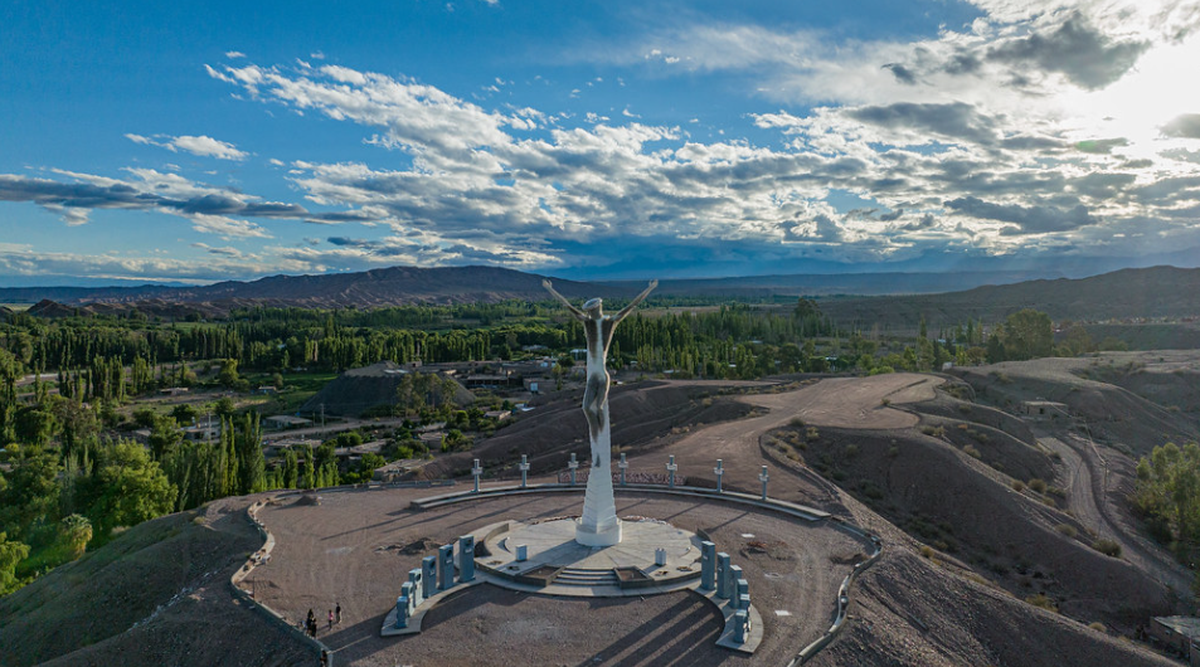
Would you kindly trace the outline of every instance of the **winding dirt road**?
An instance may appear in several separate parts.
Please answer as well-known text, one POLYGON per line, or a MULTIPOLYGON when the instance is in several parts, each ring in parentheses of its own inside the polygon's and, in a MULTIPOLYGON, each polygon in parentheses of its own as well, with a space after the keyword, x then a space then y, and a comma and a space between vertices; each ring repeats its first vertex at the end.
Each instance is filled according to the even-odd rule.
POLYGON ((724 485, 750 491, 760 488, 758 476, 764 463, 771 475, 783 470, 761 455, 758 441, 762 434, 785 425, 797 417, 808 426, 865 429, 895 429, 916 426, 918 416, 889 406, 933 399, 935 387, 945 382, 942 378, 920 374, 899 373, 860 378, 840 378, 826 379, 793 391, 770 394, 739 396, 737 400, 763 410, 763 414, 730 422, 717 423, 702 428, 660 450, 630 460, 630 468, 663 472, 668 456, 674 454, 681 474, 712 479, 716 459, 722 459, 725 470, 724 485))
POLYGON ((1039 433, 1038 441, 1061 456, 1066 469, 1064 490, 1067 494, 1068 504, 1076 518, 1099 538, 1113 540, 1121 545, 1123 558, 1165 585, 1184 596, 1190 595, 1192 575, 1166 552, 1123 524, 1116 510, 1108 501, 1108 477, 1107 464, 1100 450, 1091 440, 1072 433, 1063 433, 1061 438, 1039 433))

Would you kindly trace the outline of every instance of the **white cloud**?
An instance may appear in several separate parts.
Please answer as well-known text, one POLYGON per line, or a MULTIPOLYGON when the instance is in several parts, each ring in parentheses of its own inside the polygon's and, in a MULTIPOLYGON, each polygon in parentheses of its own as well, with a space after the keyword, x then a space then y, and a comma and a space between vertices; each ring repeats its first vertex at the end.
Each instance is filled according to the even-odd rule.
POLYGON ((224 55, 228 58, 232 59, 245 58, 246 54, 242 52, 238 51, 227 51, 224 55))
POLYGON ((240 161, 246 159, 250 154, 240 150, 232 144, 205 136, 197 136, 185 135, 181 136, 155 135, 151 137, 129 133, 124 136, 136 143, 157 146, 175 152, 183 151, 197 156, 240 161))

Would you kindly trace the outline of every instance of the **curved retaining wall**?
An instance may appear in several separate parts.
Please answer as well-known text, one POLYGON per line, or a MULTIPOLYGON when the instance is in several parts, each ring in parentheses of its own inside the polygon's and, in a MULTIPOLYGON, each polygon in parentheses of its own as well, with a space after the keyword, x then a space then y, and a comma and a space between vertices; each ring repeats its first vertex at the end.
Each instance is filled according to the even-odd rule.
MULTIPOLYGON (((324 667, 334 667, 334 651, 317 639, 310 636, 288 620, 281 614, 238 586, 257 566, 268 563, 276 540, 268 529, 257 517, 257 511, 271 499, 260 499, 247 508, 247 515, 264 539, 264 545, 249 558, 246 563, 231 576, 230 583, 234 595, 260 609, 268 619, 309 644, 317 654, 327 656, 324 667)), ((289 493, 277 495, 295 495, 289 493)))

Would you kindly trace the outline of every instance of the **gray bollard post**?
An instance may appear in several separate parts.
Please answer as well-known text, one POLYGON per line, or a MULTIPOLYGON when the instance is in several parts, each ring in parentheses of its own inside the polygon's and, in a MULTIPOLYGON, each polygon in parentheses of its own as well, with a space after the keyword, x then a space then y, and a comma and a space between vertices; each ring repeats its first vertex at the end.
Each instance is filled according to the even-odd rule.
POLYGON ((715 589, 715 560, 716 552, 714 543, 710 541, 701 541, 701 589, 707 591, 715 589))
POLYGON ((458 543, 458 558, 459 582, 469 582, 474 580, 475 574, 475 563, 474 559, 475 543, 473 535, 468 535, 464 536, 460 536, 458 543))
POLYGON ((727 597, 729 598, 731 607, 737 609, 738 595, 737 582, 744 577, 741 566, 731 564, 726 570, 727 576, 727 597))
POLYGON ((480 465, 480 460, 476 458, 473 465, 471 472, 474 479, 474 484, 473 493, 479 493, 480 487, 480 477, 482 473, 482 469, 480 465))
POLYGON ((759 479, 762 483, 762 490, 761 499, 765 502, 767 499, 767 487, 769 478, 767 466, 763 464, 759 479))
POLYGON ((748 614, 750 607, 750 599, 751 599, 749 594, 739 594, 739 600, 738 609, 746 611, 748 614))
POLYGON ((516 560, 519 562, 523 562, 527 560, 527 554, 528 552, 527 545, 523 544, 515 546, 516 552, 516 560))
POLYGON ((527 488, 527 476, 530 466, 527 460, 527 455, 521 455, 521 463, 518 465, 521 472, 521 488, 527 488))
POLYGON ((414 568, 408 572, 408 579, 407 583, 412 585, 412 593, 411 602, 414 607, 419 606, 424 600, 422 585, 422 572, 420 568, 414 568))
POLYGON ((722 479, 724 471, 723 468, 723 460, 718 458, 716 468, 714 468, 714 473, 716 474, 717 484, 717 494, 723 493, 722 479))
POLYGON ((675 473, 679 466, 675 462, 675 456, 670 454, 668 464, 665 466, 669 474, 669 488, 675 488, 675 473))
POLYGON ((395 605, 396 619, 394 625, 394 629, 402 629, 408 627, 409 609, 409 599, 403 596, 399 596, 396 601, 395 605))
POLYGON ((437 570, 438 556, 431 555, 422 559, 422 603, 435 595, 438 588, 437 577, 437 570))
POLYGON ((734 592, 734 597, 738 602, 735 608, 742 609, 748 609, 748 606, 742 606, 742 602, 749 599, 748 582, 746 579, 742 578, 737 580, 734 592))
POLYGON ((749 627, 749 615, 747 611, 739 610, 734 615, 734 642, 738 644, 744 644, 747 638, 749 627))
POLYGON ((568 463, 568 467, 570 471, 570 484, 572 487, 576 486, 577 478, 576 476, 579 463, 576 457, 576 454, 572 452, 568 463))
POLYGON ((618 465, 620 472, 620 486, 626 486, 626 471, 628 467, 628 464, 625 453, 621 453, 618 465))
POLYGON ((438 590, 447 590, 454 586, 454 561, 453 554, 454 548, 453 544, 439 546, 438 554, 438 590))
POLYGON ((401 598, 408 600, 408 611, 410 615, 415 609, 415 594, 413 588, 413 583, 405 581, 401 588, 401 598))
POLYGON ((660 567, 666 565, 667 556, 666 553, 666 549, 662 548, 655 548, 655 565, 660 567))
POLYGON ((729 598, 730 594, 729 576, 730 562, 730 557, 728 553, 722 552, 716 554, 716 583, 717 597, 723 599, 729 598))

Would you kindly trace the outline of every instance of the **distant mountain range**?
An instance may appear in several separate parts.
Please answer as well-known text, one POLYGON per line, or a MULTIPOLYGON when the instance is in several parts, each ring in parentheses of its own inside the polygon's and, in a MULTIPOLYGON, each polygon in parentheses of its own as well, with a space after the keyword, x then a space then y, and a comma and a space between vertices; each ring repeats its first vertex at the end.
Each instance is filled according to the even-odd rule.
POLYGON ((1024 308, 1033 308, 1047 313, 1056 321, 1067 319, 1081 321, 1128 320, 1155 318, 1200 318, 1200 270, 1161 266, 1142 269, 1126 269, 1082 279, 1033 280, 1009 285, 993 285, 949 293, 883 297, 834 298, 820 301, 821 310, 844 326, 862 325, 868 327, 877 322, 917 324, 924 315, 930 328, 963 324, 969 319, 992 323, 1024 308))
MULTIPOLYGON (((276 305, 377 307, 396 304, 490 302, 508 299, 541 299, 547 295, 540 283, 544 276, 506 269, 480 266, 435 268, 397 267, 362 272, 295 276, 278 275, 251 281, 227 281, 204 286, 38 287, 0 288, 0 303, 33 303, 49 300, 68 305, 130 303, 154 300, 178 303, 252 301, 276 305)), ((662 280, 656 293, 660 295, 754 297, 781 295, 813 296, 839 294, 865 295, 930 293, 989 284, 1006 284, 1048 276, 1019 270, 955 274, 921 273, 808 274, 662 280)), ((583 282, 554 278, 555 287, 566 296, 629 297, 644 288, 644 281, 583 282)))
MULTIPOLYGON (((1031 280, 1026 272, 954 273, 886 273, 826 275, 784 275, 662 281, 656 295, 736 297, 819 296, 822 309, 841 323, 916 322, 924 314, 931 327, 963 322, 968 318, 994 322, 1024 307, 1037 307, 1057 319, 1110 319, 1200 315, 1200 269, 1156 268, 1128 269, 1082 279, 1031 280)), ((364 272, 303 276, 276 276, 248 282, 230 281, 202 286, 0 288, 0 303, 35 303, 30 313, 53 317, 77 312, 116 313, 135 307, 146 314, 177 317, 190 311, 213 317, 238 306, 350 307, 367 308, 409 304, 444 304, 546 299, 542 276, 501 268, 475 266, 442 268, 395 267, 364 272)), ((643 289, 644 281, 595 282, 587 283, 553 278, 556 289, 568 297, 628 298, 643 289)))

